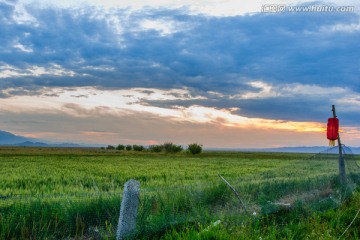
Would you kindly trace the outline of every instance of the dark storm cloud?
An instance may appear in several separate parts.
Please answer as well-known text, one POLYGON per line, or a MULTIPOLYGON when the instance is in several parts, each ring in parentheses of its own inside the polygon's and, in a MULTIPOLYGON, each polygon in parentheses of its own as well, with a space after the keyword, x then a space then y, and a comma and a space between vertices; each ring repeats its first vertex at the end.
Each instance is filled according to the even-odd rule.
MULTIPOLYGON (((333 96, 327 98, 323 96, 301 99, 289 96, 253 99, 234 99, 229 96, 256 90, 247 83, 259 80, 266 83, 277 85, 294 83, 313 84, 324 87, 336 86, 349 88, 357 94, 360 90, 360 50, 358 43, 360 36, 359 27, 350 28, 359 25, 359 16, 354 13, 326 13, 258 14, 229 17, 216 17, 187 14, 186 9, 172 10, 159 10, 149 9, 133 12, 125 10, 105 10, 92 7, 86 7, 73 9, 43 8, 29 5, 25 7, 28 16, 21 20, 16 15, 15 5, 10 3, 0 3, 0 65, 16 69, 12 75, 4 71, 0 84, 1 89, 20 87, 36 91, 36 88, 53 87, 95 86, 101 88, 127 88, 136 87, 165 89, 186 87, 195 96, 205 96, 207 100, 165 101, 143 101, 149 104, 172 107, 180 105, 184 106, 199 105, 221 108, 240 107, 239 113, 247 116, 286 119, 315 120, 323 117, 327 111, 325 107, 314 107, 332 104, 333 96), (142 26, 145 21, 154 21, 169 27, 168 32, 142 26), (31 74, 28 69, 34 66, 45 68, 49 72, 40 74, 31 74), (58 74, 52 74, 51 70, 55 66, 60 66, 58 74), (208 94, 216 91, 220 96, 208 94)), ((26 91, 21 91, 13 94, 26 94, 26 91)), ((355 119, 355 115, 349 114, 351 119, 355 119)), ((3 93, 0 97, 9 96, 3 93)))

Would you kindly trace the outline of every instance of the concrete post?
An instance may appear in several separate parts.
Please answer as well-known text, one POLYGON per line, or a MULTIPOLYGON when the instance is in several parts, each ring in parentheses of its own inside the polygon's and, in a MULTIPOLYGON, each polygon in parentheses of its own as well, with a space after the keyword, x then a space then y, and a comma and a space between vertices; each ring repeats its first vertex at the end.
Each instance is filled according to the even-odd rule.
POLYGON ((117 240, 121 240, 130 235, 133 234, 136 228, 136 220, 139 200, 140 184, 138 181, 131 179, 124 184, 124 188, 122 202, 121 204, 119 220, 117 229, 116 238, 117 240))

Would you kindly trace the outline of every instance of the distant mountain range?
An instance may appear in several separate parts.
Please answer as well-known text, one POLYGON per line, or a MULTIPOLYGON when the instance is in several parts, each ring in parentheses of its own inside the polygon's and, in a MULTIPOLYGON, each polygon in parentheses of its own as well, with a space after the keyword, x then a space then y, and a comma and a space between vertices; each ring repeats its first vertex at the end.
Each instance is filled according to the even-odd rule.
MULTIPOLYGON (((205 150, 214 151, 232 151, 251 152, 273 152, 294 153, 318 153, 326 150, 330 147, 326 146, 315 146, 311 147, 307 146, 301 146, 297 147, 290 147, 270 148, 210 148, 205 150)), ((360 147, 350 147, 352 152, 355 154, 360 154, 360 147)))
POLYGON ((6 145, 17 144, 23 142, 30 141, 30 139, 25 137, 15 135, 11 133, 3 131, 0 130, 0 145, 6 145))
POLYGON ((0 146, 17 146, 38 147, 87 147, 84 145, 82 145, 74 143, 50 143, 49 141, 38 139, 24 137, 15 135, 9 132, 3 131, 0 130, 0 146))
MULTIPOLYGON (((313 147, 302 146, 298 147, 287 147, 275 148, 259 149, 265 152, 279 152, 290 153, 294 152, 301 153, 318 153, 326 150, 329 149, 329 146, 315 146, 313 147)), ((360 147, 350 147, 351 151, 355 154, 360 154, 360 147)))

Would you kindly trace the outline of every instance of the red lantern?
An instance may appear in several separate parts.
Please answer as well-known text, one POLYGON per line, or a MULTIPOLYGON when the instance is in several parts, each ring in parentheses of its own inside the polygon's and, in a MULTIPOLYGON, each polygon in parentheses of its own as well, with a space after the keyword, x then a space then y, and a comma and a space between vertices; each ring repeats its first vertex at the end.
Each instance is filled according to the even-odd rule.
POLYGON ((336 118, 328 118, 327 129, 327 138, 328 138, 330 142, 330 146, 335 146, 335 140, 339 139, 338 138, 339 126, 339 120, 336 118))

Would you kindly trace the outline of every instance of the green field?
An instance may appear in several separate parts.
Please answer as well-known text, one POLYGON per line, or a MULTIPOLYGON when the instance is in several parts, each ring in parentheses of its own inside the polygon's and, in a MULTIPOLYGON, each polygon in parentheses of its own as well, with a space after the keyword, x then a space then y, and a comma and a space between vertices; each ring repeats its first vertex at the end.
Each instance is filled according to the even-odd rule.
MULTIPOLYGON (((313 239, 337 239, 351 221, 360 205, 358 193, 350 194, 357 186, 352 181, 346 189, 339 187, 337 172, 337 162, 335 158, 323 159, 310 159, 310 154, 260 153, 244 152, 204 152, 198 155, 184 153, 172 154, 91 149, 31 148, 8 148, 2 147, 0 153, 0 239, 67 239, 71 238, 96 239, 114 239, 123 186, 128 179, 135 179, 141 182, 141 191, 136 238, 141 239, 313 239), (235 187, 241 198, 246 210, 227 185, 219 178, 219 173, 235 187)), ((359 220, 345 233, 344 237, 359 239, 359 220)))

